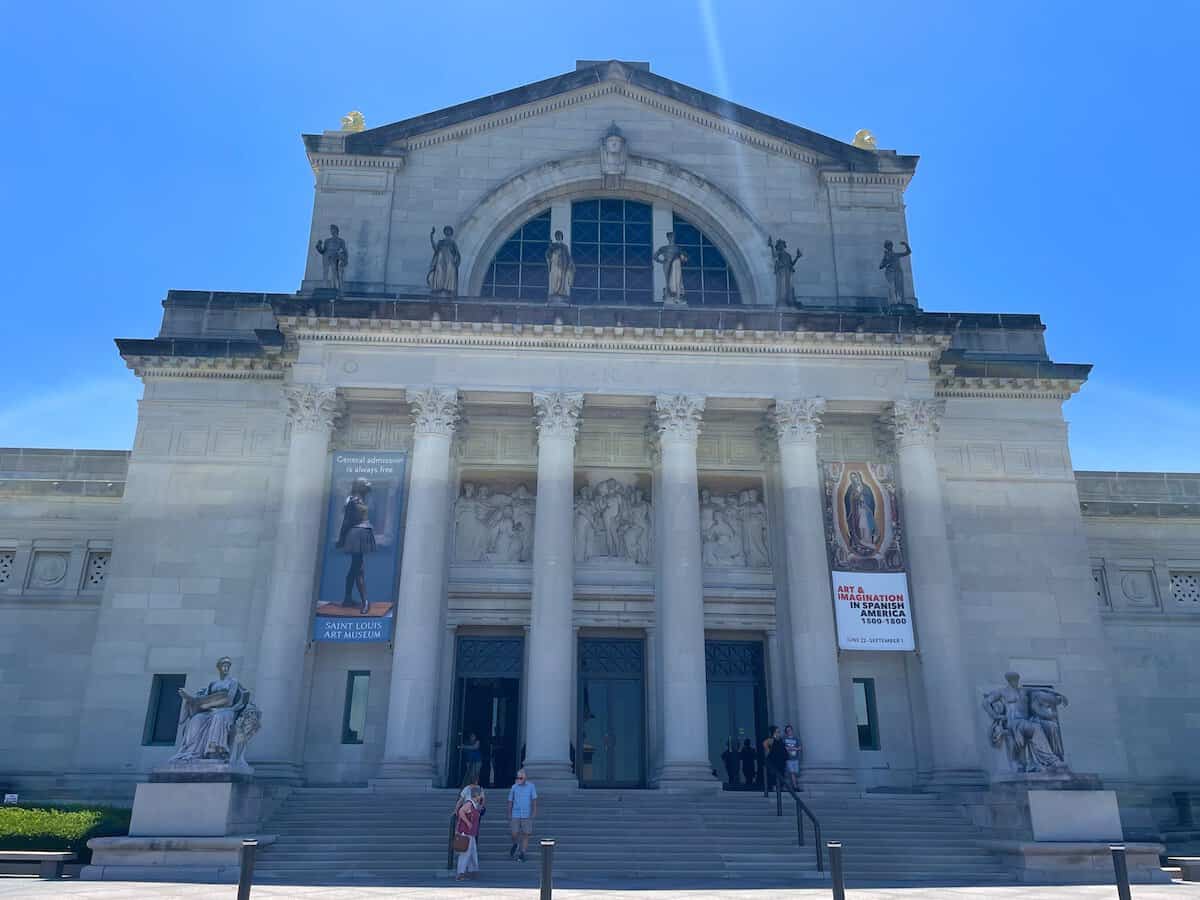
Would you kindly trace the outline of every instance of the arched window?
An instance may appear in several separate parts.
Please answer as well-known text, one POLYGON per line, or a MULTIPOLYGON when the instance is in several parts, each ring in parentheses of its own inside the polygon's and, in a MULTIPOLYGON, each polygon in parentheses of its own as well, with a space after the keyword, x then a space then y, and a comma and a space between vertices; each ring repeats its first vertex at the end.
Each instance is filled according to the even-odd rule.
POLYGON ((551 213, 548 209, 523 224, 498 250, 486 273, 481 292, 483 296, 514 299, 547 299, 548 279, 545 255, 550 239, 551 213))
POLYGON ((648 204, 627 200, 605 198, 577 201, 572 204, 571 250, 576 269, 571 301, 580 304, 625 305, 647 305, 653 302, 652 241, 652 208, 648 204))
POLYGON ((695 226, 676 213, 673 217, 674 242, 686 251, 688 258, 683 267, 685 298, 689 305, 727 305, 742 303, 736 280, 724 257, 712 242, 695 226))

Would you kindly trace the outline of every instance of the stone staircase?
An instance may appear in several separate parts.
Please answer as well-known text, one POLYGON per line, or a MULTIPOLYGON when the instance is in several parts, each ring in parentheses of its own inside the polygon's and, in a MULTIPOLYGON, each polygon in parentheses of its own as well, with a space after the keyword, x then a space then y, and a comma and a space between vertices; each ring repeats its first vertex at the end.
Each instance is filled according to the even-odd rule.
MULTIPOLYGON (((812 832, 806 820, 806 847, 797 847, 794 804, 785 794, 783 818, 775 815, 775 799, 753 793, 729 792, 698 796, 649 791, 586 790, 563 796, 543 798, 527 863, 510 861, 504 790, 490 791, 490 811, 484 818, 479 842, 481 871, 487 884, 537 884, 540 866, 536 840, 555 838, 555 881, 585 882, 661 879, 698 884, 736 880, 778 884, 819 884, 824 877, 816 869, 812 832)), ((404 884, 444 878, 449 817, 457 792, 449 790, 403 793, 337 788, 308 788, 295 790, 262 830, 279 838, 259 854, 255 879, 265 883, 404 884)), ((894 883, 993 884, 1012 880, 1010 874, 978 843, 987 835, 967 823, 952 805, 929 795, 862 795, 805 797, 822 824, 824 838, 843 841, 847 883, 894 883)))

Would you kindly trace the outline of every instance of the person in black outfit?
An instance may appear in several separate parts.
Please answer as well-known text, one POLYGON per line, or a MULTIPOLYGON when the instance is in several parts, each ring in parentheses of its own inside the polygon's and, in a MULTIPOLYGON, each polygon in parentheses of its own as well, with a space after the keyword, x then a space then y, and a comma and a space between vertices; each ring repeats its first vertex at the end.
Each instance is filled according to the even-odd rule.
POLYGON ((365 615, 370 611, 365 584, 365 554, 376 551, 376 543, 366 500, 371 490, 371 483, 363 478, 356 478, 352 484, 350 494, 345 503, 342 524, 336 546, 351 556, 351 562, 346 576, 343 606, 353 606, 353 588, 357 586, 361 602, 359 611, 365 615))
POLYGON ((726 772, 729 786, 737 786, 738 782, 738 757, 734 749, 733 742, 729 741, 721 756, 726 772))
POLYGON ((766 758, 768 778, 768 787, 773 786, 776 780, 783 777, 786 767, 787 753, 782 738, 782 734, 779 726, 771 726, 770 737, 763 743, 766 751, 766 758))
POLYGON ((739 757, 741 765, 743 780, 747 786, 751 786, 757 783, 756 774, 756 755, 749 738, 745 738, 739 753, 739 757))

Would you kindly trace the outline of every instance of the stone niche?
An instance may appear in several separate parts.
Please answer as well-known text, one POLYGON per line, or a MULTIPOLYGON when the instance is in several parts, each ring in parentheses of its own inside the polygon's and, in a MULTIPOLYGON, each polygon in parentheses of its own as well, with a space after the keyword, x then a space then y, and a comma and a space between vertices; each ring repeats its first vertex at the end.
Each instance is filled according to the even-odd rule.
POLYGON ((769 572, 771 565, 768 518, 762 479, 756 476, 710 475, 699 479, 700 503, 700 529, 703 565, 707 569, 769 572))
POLYGON ((654 563, 654 516, 650 474, 626 470, 593 469, 576 472, 573 509, 574 558, 577 566, 608 569, 619 568, 649 569, 654 563))
POLYGON ((460 476, 458 490, 453 506, 451 559, 454 566, 485 566, 489 569, 527 567, 533 558, 534 527, 536 508, 536 473, 517 470, 464 470, 460 476))

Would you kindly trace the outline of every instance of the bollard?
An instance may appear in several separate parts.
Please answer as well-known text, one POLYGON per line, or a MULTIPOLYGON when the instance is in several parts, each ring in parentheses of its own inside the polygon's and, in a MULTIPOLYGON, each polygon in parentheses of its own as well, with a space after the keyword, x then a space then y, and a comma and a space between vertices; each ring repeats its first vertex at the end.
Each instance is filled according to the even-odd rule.
POLYGON ((832 894, 834 900, 845 900, 845 890, 842 859, 842 843, 838 841, 828 841, 826 845, 830 855, 832 894))
POLYGON ((554 840, 540 840, 542 862, 540 900, 552 900, 552 879, 554 840))
POLYGON ((240 861, 237 900, 249 900, 252 883, 258 841, 253 839, 246 839, 241 842, 240 861))
POLYGON ((1111 845, 1110 850, 1112 854, 1119 900, 1131 900, 1130 886, 1126 856, 1126 849, 1124 845, 1111 845))

